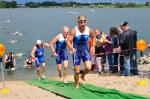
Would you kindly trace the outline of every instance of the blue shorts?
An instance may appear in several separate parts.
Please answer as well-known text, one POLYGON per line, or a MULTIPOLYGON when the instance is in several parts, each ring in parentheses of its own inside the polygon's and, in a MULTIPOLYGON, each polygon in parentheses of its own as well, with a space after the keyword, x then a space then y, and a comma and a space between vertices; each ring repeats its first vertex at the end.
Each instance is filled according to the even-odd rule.
POLYGON ((73 62, 74 66, 80 65, 81 59, 82 57, 83 62, 88 61, 92 60, 91 59, 91 57, 89 53, 88 54, 88 50, 84 49, 86 50, 82 50, 78 51, 78 50, 74 53, 73 54, 73 62))
POLYGON ((64 53, 59 53, 57 57, 56 58, 56 64, 61 64, 63 62, 61 61, 68 60, 68 56, 66 52, 62 52, 64 53))
POLYGON ((44 57, 39 57, 41 58, 37 58, 36 61, 36 67, 40 67, 40 64, 45 63, 45 61, 44 57))

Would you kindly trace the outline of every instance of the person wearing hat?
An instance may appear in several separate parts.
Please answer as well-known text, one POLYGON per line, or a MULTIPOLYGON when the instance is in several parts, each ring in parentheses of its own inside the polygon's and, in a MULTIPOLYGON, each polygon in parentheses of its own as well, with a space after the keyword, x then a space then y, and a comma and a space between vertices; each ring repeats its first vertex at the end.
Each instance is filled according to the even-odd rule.
POLYGON ((122 46, 121 45, 122 52, 124 56, 124 69, 122 75, 124 76, 137 75, 138 73, 138 69, 136 59, 137 55, 136 57, 136 45, 137 37, 137 33, 136 31, 129 28, 129 24, 128 22, 124 22, 123 21, 122 26, 123 35, 121 44, 122 46))
POLYGON ((37 70, 38 80, 40 80, 40 65, 42 65, 42 77, 44 80, 45 76, 44 74, 45 70, 45 64, 44 53, 44 49, 45 47, 49 47, 49 44, 46 43, 40 40, 38 40, 37 39, 36 44, 33 48, 31 53, 31 57, 34 59, 36 66, 37 70))

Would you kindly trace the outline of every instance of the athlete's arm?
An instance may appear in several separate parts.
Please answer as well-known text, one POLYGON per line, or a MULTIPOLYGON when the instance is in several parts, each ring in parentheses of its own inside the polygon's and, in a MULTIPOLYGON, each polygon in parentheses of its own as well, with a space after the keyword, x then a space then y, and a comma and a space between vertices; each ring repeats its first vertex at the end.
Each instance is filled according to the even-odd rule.
POLYGON ((96 35, 95 34, 91 28, 89 28, 90 35, 92 38, 92 46, 90 48, 90 52, 94 52, 93 51, 95 52, 96 38, 96 35))
POLYGON ((76 30, 75 32, 75 28, 73 29, 72 29, 68 38, 68 41, 66 41, 67 44, 69 49, 72 51, 73 54, 76 50, 73 46, 73 41, 75 34, 76 30))
POLYGON ((36 60, 35 53, 37 49, 36 46, 34 46, 31 52, 31 57, 35 60, 36 60))
POLYGON ((56 44, 56 43, 59 39, 59 35, 56 36, 56 37, 52 39, 49 45, 51 50, 51 53, 56 53, 54 48, 54 44, 56 44))
POLYGON ((90 35, 92 38, 92 42, 93 46, 95 46, 96 40, 96 36, 94 32, 91 28, 89 28, 90 34, 90 35))
POLYGON ((45 42, 42 41, 43 46, 48 48, 49 46, 49 44, 45 42))

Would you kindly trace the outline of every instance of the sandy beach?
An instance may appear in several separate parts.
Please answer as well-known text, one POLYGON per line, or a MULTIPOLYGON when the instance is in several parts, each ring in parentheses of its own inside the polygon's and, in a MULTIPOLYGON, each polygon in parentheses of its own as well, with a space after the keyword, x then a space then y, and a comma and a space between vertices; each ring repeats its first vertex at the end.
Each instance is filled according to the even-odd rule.
MULTIPOLYGON (((97 73, 90 73, 85 76, 86 79, 86 83, 92 84, 96 86, 101 87, 112 89, 114 89, 127 93, 132 93, 148 97, 150 97, 150 79, 149 77, 145 77, 135 76, 128 77, 120 76, 117 74, 110 75, 109 73, 101 74, 101 75, 97 73), (138 83, 143 82, 144 82, 144 84, 142 83, 141 85, 138 83)), ((38 88, 38 87, 27 84, 25 81, 6 81, 6 88, 10 89, 10 92, 8 93, 0 93, 0 95, 1 99, 64 99, 64 97, 59 96, 53 93, 51 93, 45 90, 38 88)), ((74 81, 74 79, 73 75, 68 75, 67 77, 68 81, 74 81)), ((145 66, 142 67, 148 69, 150 69, 146 67, 148 66, 149 68, 149 65, 145 66)), ((0 88, 2 88, 2 82, 0 82, 0 88)), ((58 78, 53 78, 53 79, 57 80, 61 80, 58 78)))
MULTIPOLYGON (((119 76, 113 75, 115 76, 102 76, 98 74, 89 74, 87 75, 86 76, 86 82, 100 87, 103 87, 111 89, 116 89, 126 93, 133 93, 145 96, 150 97, 150 79, 146 78, 141 78, 137 76, 127 77, 119 76), (147 81, 146 85, 138 85, 137 81, 138 82, 143 80, 145 80, 147 81)), ((32 86, 23 81, 6 81, 6 89, 7 87, 10 91, 9 93, 3 94, 5 93, 0 93, 0 95, 1 99, 64 99, 64 98, 53 93, 46 91, 35 86, 32 86)), ((73 81, 73 75, 71 75, 67 77, 69 81, 73 81)), ((56 80, 61 80, 57 78, 56 78, 56 80)), ((2 82, 0 85, 1 86, 2 86, 2 82)))
MULTIPOLYGON (((32 86, 23 81, 6 81, 6 88, 10 90, 10 91, 9 93, 5 93, 4 95, 4 93, 0 93, 0 99, 64 99, 64 98, 53 93, 51 93, 45 90, 39 88, 35 86, 32 86)), ((1 88, 2 87, 2 83, 0 83, 1 88)))

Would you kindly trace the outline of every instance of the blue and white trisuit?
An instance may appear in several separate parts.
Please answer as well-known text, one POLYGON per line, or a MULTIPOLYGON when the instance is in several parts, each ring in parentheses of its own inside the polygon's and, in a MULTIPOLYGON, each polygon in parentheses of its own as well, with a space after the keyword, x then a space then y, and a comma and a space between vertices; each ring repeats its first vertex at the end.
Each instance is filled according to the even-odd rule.
POLYGON ((85 30, 83 33, 80 32, 78 27, 76 26, 75 28, 76 32, 73 42, 74 45, 73 45, 76 50, 75 54, 74 52, 73 55, 73 60, 74 66, 80 65, 81 57, 83 61, 83 62, 91 60, 91 57, 89 53, 88 42, 90 36, 89 29, 86 25, 85 30))
POLYGON ((41 66, 39 65, 45 62, 44 55, 44 47, 37 47, 36 45, 37 49, 35 53, 35 57, 37 58, 36 63, 36 67, 37 67, 41 66))
POLYGON ((65 39, 62 33, 60 34, 59 35, 59 39, 56 43, 56 49, 55 50, 58 56, 56 58, 56 62, 57 64, 61 64, 63 62, 61 61, 68 60, 67 49, 67 45, 65 41, 66 39, 67 41, 67 38, 65 39))

